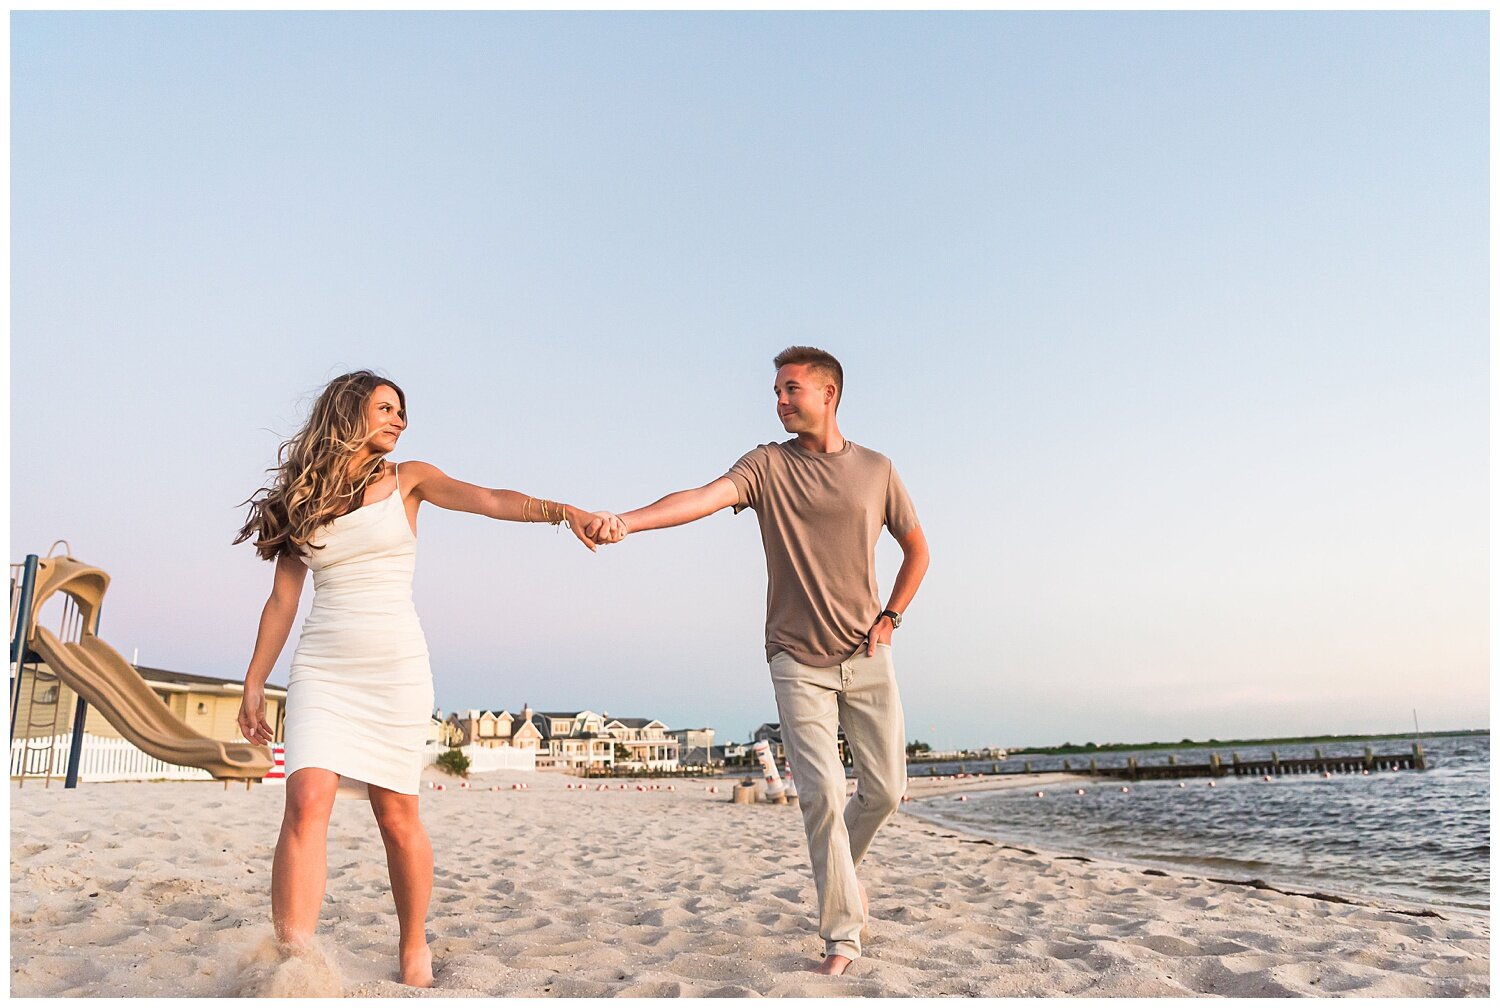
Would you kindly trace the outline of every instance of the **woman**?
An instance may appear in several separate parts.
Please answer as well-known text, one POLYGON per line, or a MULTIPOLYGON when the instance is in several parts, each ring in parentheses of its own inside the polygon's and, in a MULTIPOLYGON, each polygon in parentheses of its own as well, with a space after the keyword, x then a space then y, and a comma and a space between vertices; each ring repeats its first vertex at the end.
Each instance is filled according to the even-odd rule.
POLYGON ((502 520, 567 522, 572 532, 593 551, 584 527, 601 518, 600 542, 619 540, 617 519, 507 490, 481 488, 449 477, 429 463, 387 461, 407 425, 404 394, 394 383, 365 370, 336 377, 320 394, 303 429, 281 447, 274 483, 247 501, 251 512, 235 543, 252 538, 259 556, 276 563, 273 587, 261 617, 238 718, 240 730, 249 741, 269 745, 274 739, 265 714, 264 685, 287 639, 308 569, 313 570, 314 599, 293 658, 286 707, 286 802, 272 874, 272 915, 277 938, 293 953, 304 947, 315 930, 326 881, 326 839, 330 812, 342 778, 366 789, 385 845, 400 927, 401 982, 421 988, 432 984, 431 955, 425 937, 425 920, 432 884, 431 844, 418 818, 419 781, 434 699, 426 643, 411 601, 418 510, 423 502, 502 520))

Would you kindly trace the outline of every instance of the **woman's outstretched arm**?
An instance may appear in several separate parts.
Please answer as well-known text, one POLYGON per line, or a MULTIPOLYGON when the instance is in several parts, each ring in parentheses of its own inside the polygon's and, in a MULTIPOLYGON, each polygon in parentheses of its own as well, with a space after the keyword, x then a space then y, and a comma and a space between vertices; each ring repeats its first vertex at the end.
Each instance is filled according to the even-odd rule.
MULTIPOLYGON (((545 499, 532 497, 513 490, 482 487, 449 477, 435 466, 418 460, 401 463, 401 474, 411 494, 444 509, 472 513, 502 521, 551 522, 566 521, 573 534, 592 551, 597 549, 596 541, 585 535, 585 528, 597 518, 594 514, 579 508, 545 499)), ((609 514, 604 520, 618 520, 609 514)))

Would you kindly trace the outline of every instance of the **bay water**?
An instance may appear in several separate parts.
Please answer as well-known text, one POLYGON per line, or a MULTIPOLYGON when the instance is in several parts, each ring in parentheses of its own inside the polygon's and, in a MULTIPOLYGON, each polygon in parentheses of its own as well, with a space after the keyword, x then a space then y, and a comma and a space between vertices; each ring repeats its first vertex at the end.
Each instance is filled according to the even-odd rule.
MULTIPOLYGON (((1309 889, 1357 898, 1383 896, 1421 904, 1487 910, 1489 905, 1489 735, 1422 737, 1428 769, 1351 774, 1278 776, 1267 782, 1258 777, 1220 777, 1209 788, 1207 778, 1134 782, 1104 777, 1049 789, 1038 799, 1032 789, 971 793, 960 803, 956 793, 912 802, 923 818, 1017 843, 1242 881, 1257 879, 1279 887, 1309 889)), ((1324 756, 1362 756, 1366 744, 1381 754, 1411 751, 1411 739, 1320 743, 1324 756)), ((1097 753, 1099 766, 1123 766, 1133 754, 1141 765, 1167 763, 1165 751, 1097 753)), ((1012 773, 1023 758, 1037 771, 1062 769, 1063 757, 1013 756, 1000 767, 1012 773)), ((1211 750, 1230 762, 1229 748, 1171 750, 1182 764, 1207 764, 1211 750)), ((1277 745, 1282 760, 1313 757, 1313 745, 1277 745)), ((909 766, 912 777, 957 772, 957 764, 909 766)), ((1270 748, 1236 747, 1243 759, 1270 759, 1270 748)), ((991 770, 990 761, 965 761, 966 771, 991 770)), ((1088 766, 1088 755, 1067 757, 1075 771, 1088 766)))

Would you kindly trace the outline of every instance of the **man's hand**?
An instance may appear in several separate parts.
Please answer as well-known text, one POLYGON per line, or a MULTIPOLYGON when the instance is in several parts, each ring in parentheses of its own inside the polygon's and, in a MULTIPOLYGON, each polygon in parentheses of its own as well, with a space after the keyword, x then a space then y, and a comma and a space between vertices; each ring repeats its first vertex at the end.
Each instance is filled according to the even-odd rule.
POLYGON ((866 637, 866 650, 867 656, 874 656, 876 644, 889 644, 891 640, 894 626, 889 617, 881 615, 872 626, 866 637))

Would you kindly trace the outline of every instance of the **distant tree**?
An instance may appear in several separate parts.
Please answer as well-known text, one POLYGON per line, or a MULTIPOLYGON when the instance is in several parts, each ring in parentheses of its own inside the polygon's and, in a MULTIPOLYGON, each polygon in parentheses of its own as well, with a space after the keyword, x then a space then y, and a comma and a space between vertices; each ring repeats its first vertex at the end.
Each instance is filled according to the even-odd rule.
POLYGON ((915 740, 907 744, 906 749, 906 754, 909 757, 922 753, 930 752, 931 748, 929 744, 919 740, 915 740))
POLYGON ((1084 749, 1091 750, 1097 749, 1099 747, 1093 742, 1091 741, 1084 744, 1084 749))
POLYGON ((1184 738, 1180 743, 1186 745, 1191 745, 1195 744, 1192 739, 1188 738, 1184 738))
POLYGON ((633 761, 634 757, 628 747, 617 741, 614 746, 614 759, 616 763, 624 763, 633 761))

